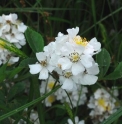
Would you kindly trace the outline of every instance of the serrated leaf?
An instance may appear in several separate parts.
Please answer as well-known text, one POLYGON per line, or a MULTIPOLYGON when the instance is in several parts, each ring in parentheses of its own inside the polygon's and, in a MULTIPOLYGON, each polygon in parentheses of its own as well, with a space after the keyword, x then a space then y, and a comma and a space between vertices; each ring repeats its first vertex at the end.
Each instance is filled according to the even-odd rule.
POLYGON ((33 64, 38 61, 37 60, 36 58, 28 58, 23 60, 20 62, 20 63, 19 67, 28 68, 28 65, 31 64, 33 64))
POLYGON ((104 121, 100 124, 112 124, 112 122, 113 122, 119 118, 121 115, 122 117, 122 107, 120 107, 117 111, 104 121))
POLYGON ((19 93, 23 91, 25 88, 25 83, 23 82, 19 82, 21 83, 17 83, 10 89, 7 99, 8 97, 8 100, 12 99, 14 97, 19 93))
POLYGON ((99 78, 102 78, 106 73, 110 65, 111 60, 110 55, 107 50, 103 48, 100 53, 96 55, 96 60, 99 66, 100 71, 99 76, 99 78))
POLYGON ((26 58, 28 56, 24 53, 14 45, 9 42, 8 41, 1 38, 0 39, 0 46, 1 46, 6 49, 14 53, 20 57, 26 58))
POLYGON ((106 80, 115 80, 121 78, 122 78, 122 63, 121 61, 115 69, 114 72, 111 73, 105 77, 103 78, 106 80))
POLYGON ((33 51, 35 53, 43 51, 44 43, 44 41, 41 35, 42 34, 40 34, 37 32, 28 27, 25 33, 26 38, 28 43, 29 43, 29 45, 33 51))

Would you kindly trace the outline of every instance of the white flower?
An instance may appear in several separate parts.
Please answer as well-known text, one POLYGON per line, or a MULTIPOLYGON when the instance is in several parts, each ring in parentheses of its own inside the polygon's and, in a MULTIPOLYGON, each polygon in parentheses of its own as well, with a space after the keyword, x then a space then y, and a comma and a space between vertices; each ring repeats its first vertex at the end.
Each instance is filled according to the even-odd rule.
POLYGON ((30 114, 30 120, 35 124, 40 124, 38 117, 38 113, 36 111, 32 110, 30 114))
MULTIPOLYGON (((79 119, 76 115, 75 120, 75 124, 85 124, 84 120, 79 121, 79 119)), ((73 123, 71 119, 68 119, 68 124, 73 124, 73 123)))
POLYGON ((39 73, 39 79, 47 79, 48 77, 48 72, 52 72, 54 68, 54 67, 49 64, 49 59, 44 52, 38 52, 40 53, 36 53, 36 56, 39 62, 39 63, 34 64, 30 65, 29 64, 30 72, 31 74, 35 74, 39 73))
POLYGON ((92 109, 89 115, 90 115, 93 120, 93 121, 95 124, 99 124, 99 122, 103 122, 102 121, 110 116, 110 114, 112 114, 117 111, 118 106, 117 105, 117 101, 105 90, 101 88, 100 88, 96 90, 93 96, 91 96, 88 104, 88 107, 92 109))
POLYGON ((60 75, 59 80, 62 85, 62 89, 63 89, 67 90, 72 91, 77 89, 76 84, 77 83, 79 82, 76 80, 77 76, 74 76, 71 71, 72 70, 67 70, 66 72, 66 70, 62 72, 62 75, 60 75))
POLYGON ((13 23, 13 25, 16 21, 18 17, 17 18, 17 14, 13 13, 15 14, 4 15, 3 13, 2 18, 5 20, 4 23, 5 21, 9 23, 13 23))
POLYGON ((63 91, 65 90, 61 88, 56 91, 55 94, 57 100, 60 100, 61 104, 62 103, 66 102, 69 103, 70 107, 71 105, 69 98, 70 96, 71 101, 73 105, 73 107, 79 106, 84 104, 86 102, 87 98, 86 93, 88 92, 87 89, 87 88, 77 84, 76 87, 77 85, 77 90, 69 91, 67 91, 67 92, 69 96, 69 97, 67 95, 65 91, 63 91))
MULTIPOLYGON (((56 81, 52 76, 48 76, 50 77, 47 79, 47 83, 46 81, 42 81, 40 87, 40 91, 41 95, 42 95, 52 90, 52 89, 55 84, 55 80, 56 81)), ((45 106, 48 107, 52 106, 52 104, 56 99, 56 98, 55 94, 52 94, 47 97, 46 98, 44 101, 45 106)))
MULTIPOLYGON (((17 14, 12 14, 6 15, 2 14, 4 15, 0 16, 0 37, 4 39, 13 44, 20 49, 20 48, 26 44, 26 42, 24 34, 23 34, 27 28, 27 26, 25 26, 23 22, 21 22, 17 19, 17 17, 18 19, 17 14)), ((6 64, 4 63, 8 62, 8 65, 15 64, 13 63, 18 62, 19 58, 20 57, 15 57, 15 55, 11 52, 7 50, 3 47, 0 46, 0 65, 2 64, 6 64)))
POLYGON ((8 60, 8 65, 10 65, 14 64, 14 63, 19 61, 19 57, 10 57, 9 62, 8 60))
POLYGON ((101 51, 101 46, 100 42, 98 42, 96 38, 92 38, 90 41, 90 43, 89 41, 85 48, 84 53, 84 54, 88 54, 92 55, 96 54, 101 51))
POLYGON ((74 46, 68 42, 67 42, 65 46, 63 47, 62 48, 62 55, 65 57, 63 57, 58 60, 58 64, 60 64, 62 68, 62 70, 70 69, 71 68, 73 75, 76 75, 80 73, 85 71, 85 68, 88 68, 92 66, 93 58, 89 55, 82 55, 82 53, 84 49, 85 48, 83 48, 80 46, 74 46))
POLYGON ((23 33, 24 33, 27 28, 26 24, 25 26, 24 23, 19 21, 17 18, 18 18, 17 15, 18 14, 10 14, 8 15, 2 15, 0 18, 1 27, 0 32, 0 36, 4 39, 15 45, 19 48, 22 48, 20 47, 26 44, 25 39, 25 37, 23 33))
POLYGON ((27 122, 22 119, 21 118, 17 124, 27 124, 27 122))

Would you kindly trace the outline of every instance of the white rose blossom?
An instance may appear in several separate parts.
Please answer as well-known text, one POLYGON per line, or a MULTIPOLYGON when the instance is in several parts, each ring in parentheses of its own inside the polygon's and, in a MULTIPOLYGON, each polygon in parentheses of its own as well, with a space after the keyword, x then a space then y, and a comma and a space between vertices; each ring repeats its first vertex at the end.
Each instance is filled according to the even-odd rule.
MULTIPOLYGON (((97 40, 96 38, 92 38, 89 42, 84 38, 77 35, 79 31, 79 27, 75 27, 77 28, 67 29, 68 34, 66 35, 62 34, 64 33, 59 32, 58 35, 53 42, 49 43, 48 45, 44 47, 44 52, 42 53, 46 55, 46 58, 42 60, 41 57, 43 58, 43 55, 38 55, 37 60, 38 58, 39 63, 33 64, 34 65, 29 65, 31 74, 35 74, 40 73, 39 75, 39 79, 47 79, 49 75, 48 76, 48 72, 56 71, 57 72, 59 76, 59 80, 62 85, 62 88, 66 90, 72 91, 73 90, 77 90, 76 84, 86 85, 90 85, 95 84, 98 78, 97 75, 99 72, 98 64, 95 61, 93 57, 94 54, 96 54, 101 51, 101 45, 97 40), (44 67, 42 67, 41 61, 45 61, 46 62, 46 66, 44 67)), ((37 52, 36 55, 37 57, 37 52)))
MULTIPOLYGON (((88 108, 92 109, 89 115, 90 115, 91 118, 94 124, 98 124, 109 117, 109 116, 115 112, 116 112, 119 107, 119 103, 117 103, 116 99, 112 98, 114 97, 110 95, 105 89, 99 88, 99 90, 98 88, 90 98, 88 105, 88 108)), ((111 91, 109 88, 109 91, 115 96, 119 95, 118 94, 118 90, 116 88, 115 90, 113 86, 111 91)))
POLYGON ((38 62, 35 64, 29 65, 30 71, 31 74, 35 74, 39 73, 39 79, 47 79, 49 75, 48 73, 53 71, 54 67, 49 64, 49 60, 48 56, 45 56, 47 55, 43 52, 38 52, 40 53, 36 53, 36 55, 38 62))

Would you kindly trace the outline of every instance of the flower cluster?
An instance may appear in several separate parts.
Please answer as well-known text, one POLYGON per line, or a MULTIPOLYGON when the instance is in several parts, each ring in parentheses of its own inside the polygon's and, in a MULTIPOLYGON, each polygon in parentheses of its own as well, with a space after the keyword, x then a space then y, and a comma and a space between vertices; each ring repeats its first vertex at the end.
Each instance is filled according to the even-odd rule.
MULTIPOLYGON (((16 14, 12 14, 6 15, 2 14, 4 15, 0 16, 0 36, 3 40, 4 39, 13 44, 18 48, 20 49, 20 48, 26 44, 26 42, 24 34, 23 34, 27 28, 27 26, 25 26, 23 22, 20 21, 16 18, 18 18, 16 14)), ((19 57, 15 57, 15 55, 11 52, 7 50, 1 46, 0 47, 0 66, 3 63, 4 64, 9 60, 8 64, 10 65, 13 64, 19 60, 19 57)), ((1 43, 2 43, 1 39, 0 42, 1 43)))
POLYGON ((92 85, 93 84, 97 81, 98 77, 96 76, 99 72, 98 64, 95 61, 93 57, 93 55, 98 53, 101 49, 101 45, 97 40, 96 38, 91 39, 89 42, 85 39, 87 38, 83 38, 78 35, 79 29, 77 26, 76 28, 68 29, 67 30, 68 34, 66 35, 63 34, 59 32, 57 37, 55 38, 55 42, 51 42, 51 43, 44 47, 44 52, 42 52, 36 53, 36 58, 37 56, 38 62, 35 64, 29 65, 30 71, 31 74, 35 74, 39 73, 39 79, 47 79, 49 75, 52 71, 56 71, 57 72, 59 76, 59 80, 62 85, 62 88, 70 91, 74 90, 78 89, 77 88, 76 84, 88 85, 92 85))
MULTIPOLYGON (((67 91, 67 94, 65 90, 61 88, 57 90, 57 91, 46 98, 44 102, 45 104, 45 106, 49 107, 53 105, 51 104, 57 100, 61 102, 62 103, 66 102, 69 103, 70 107, 71 105, 70 101, 71 99, 72 105, 74 106, 72 107, 80 106, 78 105, 82 105, 86 102, 87 98, 86 94, 88 91, 86 87, 80 85, 80 87, 77 83, 76 87, 77 85, 77 90, 69 91, 67 91), (70 98, 70 99, 69 101, 69 96, 70 98), (68 97, 67 95, 68 92, 68 97)), ((56 83, 56 85, 60 84, 59 83, 58 81, 57 84, 56 81, 52 76, 48 76, 50 77, 48 78, 47 83, 44 81, 42 81, 40 87, 40 92, 42 96, 43 94, 48 92, 51 91, 55 84, 56 83)))
POLYGON ((103 121, 103 120, 108 118, 109 116, 115 112, 116 112, 116 111, 119 106, 119 102, 118 104, 116 100, 113 96, 118 96, 118 89, 117 91, 116 87, 113 87, 111 92, 113 95, 112 97, 107 91, 101 88, 97 89, 94 93, 92 97, 91 95, 88 105, 88 108, 92 109, 91 113, 90 111, 90 115, 94 123, 94 124, 98 124, 103 121))

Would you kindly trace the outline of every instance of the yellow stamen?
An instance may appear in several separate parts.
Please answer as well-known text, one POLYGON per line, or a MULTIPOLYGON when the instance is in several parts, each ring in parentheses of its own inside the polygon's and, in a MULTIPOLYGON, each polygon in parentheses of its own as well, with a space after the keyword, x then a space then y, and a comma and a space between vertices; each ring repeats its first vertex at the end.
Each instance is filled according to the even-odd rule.
POLYGON ((48 85, 49 88, 52 89, 54 85, 55 82, 49 82, 48 85))
POLYGON ((41 61, 40 64, 45 67, 47 66, 47 61, 45 60, 46 61, 41 61))
POLYGON ((64 72, 64 77, 68 78, 72 76, 72 73, 70 72, 66 72, 65 74, 64 72))
POLYGON ((99 98, 101 99, 98 99, 98 105, 101 106, 105 111, 107 109, 105 104, 105 100, 103 98, 99 98))
POLYGON ((85 47, 88 43, 86 39, 87 38, 83 38, 79 36, 77 36, 74 38, 74 42, 77 44, 85 47))
POLYGON ((55 96, 51 95, 49 96, 48 96, 47 100, 49 101, 47 102, 53 103, 55 100, 55 96))
POLYGON ((78 62, 80 58, 80 55, 76 52, 72 53, 68 56, 70 56, 70 60, 73 62, 78 62))
POLYGON ((61 63, 60 65, 59 63, 58 66, 61 70, 62 66, 61 63))

